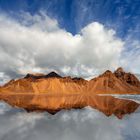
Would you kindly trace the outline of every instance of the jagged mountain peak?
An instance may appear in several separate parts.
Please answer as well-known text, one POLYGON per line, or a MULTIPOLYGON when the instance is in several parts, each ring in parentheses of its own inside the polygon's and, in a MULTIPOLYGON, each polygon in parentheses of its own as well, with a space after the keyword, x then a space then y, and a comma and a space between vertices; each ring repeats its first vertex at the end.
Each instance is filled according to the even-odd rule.
POLYGON ((123 70, 122 68, 118 68, 114 73, 115 76, 122 81, 126 82, 128 84, 133 86, 140 87, 140 82, 137 77, 133 74, 129 72, 128 73, 123 70))
POLYGON ((49 78, 53 77, 58 78, 62 78, 60 75, 53 71, 48 74, 44 76, 46 77, 44 78, 49 78))
POLYGON ((122 67, 118 67, 120 68, 117 68, 115 72, 124 72, 124 69, 122 67))
POLYGON ((112 71, 108 70, 106 70, 102 75, 101 73, 100 77, 108 77, 113 76, 113 75, 112 71))
POLYGON ((46 74, 39 73, 35 73, 31 74, 33 73, 29 73, 23 78, 30 78, 35 79, 48 78, 52 78, 57 77, 55 78, 60 78, 62 77, 55 72, 53 71, 49 73, 45 75, 46 74))

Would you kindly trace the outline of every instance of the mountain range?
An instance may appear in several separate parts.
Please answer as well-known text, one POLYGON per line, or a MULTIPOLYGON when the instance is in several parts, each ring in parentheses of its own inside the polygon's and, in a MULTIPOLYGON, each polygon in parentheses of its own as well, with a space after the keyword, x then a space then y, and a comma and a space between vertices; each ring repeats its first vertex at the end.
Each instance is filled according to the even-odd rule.
POLYGON ((122 68, 118 68, 114 73, 108 70, 106 71, 102 74, 97 77, 92 79, 88 81, 82 78, 76 78, 78 77, 71 78, 70 76, 66 77, 63 77, 54 72, 52 72, 46 75, 44 74, 28 74, 23 78, 16 80, 11 80, 2 87, 0 88, 0 92, 5 93, 21 93, 48 94, 65 94, 93 94, 139 94, 140 92, 140 82, 138 78, 134 75, 130 73, 126 73, 122 68))
POLYGON ((24 108, 28 111, 47 111, 52 114, 57 112, 62 109, 81 108, 88 106, 95 108, 101 111, 108 116, 115 114, 118 118, 122 118, 125 114, 133 112, 138 108, 139 104, 133 101, 127 100, 118 99, 111 96, 104 96, 107 94, 140 94, 140 82, 137 77, 133 73, 125 72, 122 68, 118 68, 116 71, 112 72, 108 70, 102 74, 88 81, 82 78, 78 77, 73 78, 69 76, 67 77, 63 77, 58 74, 54 72, 47 74, 28 74, 24 77, 20 79, 15 80, 11 80, 7 83, 4 86, 0 87, 0 100, 3 100, 13 106, 24 108))

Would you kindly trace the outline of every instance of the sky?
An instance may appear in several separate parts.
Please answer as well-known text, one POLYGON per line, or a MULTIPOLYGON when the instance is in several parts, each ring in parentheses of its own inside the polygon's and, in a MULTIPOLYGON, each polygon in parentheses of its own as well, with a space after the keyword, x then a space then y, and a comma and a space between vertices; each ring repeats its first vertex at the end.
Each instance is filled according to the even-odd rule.
POLYGON ((101 73, 107 69, 114 71, 117 67, 122 67, 126 70, 140 75, 140 0, 73 0, 13 0, 15 1, 7 0, 0 0, 0 66, 1 64, 0 73, 0 79, 16 78, 24 75, 27 73, 47 73, 51 71, 55 71, 62 75, 81 76, 85 78, 91 77, 100 73, 101 73))

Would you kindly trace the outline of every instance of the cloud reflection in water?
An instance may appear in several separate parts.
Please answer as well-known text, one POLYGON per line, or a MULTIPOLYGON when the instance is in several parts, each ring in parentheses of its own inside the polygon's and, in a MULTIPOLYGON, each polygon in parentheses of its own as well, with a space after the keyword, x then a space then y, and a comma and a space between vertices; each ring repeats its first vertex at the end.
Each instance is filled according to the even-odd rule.
POLYGON ((63 110, 59 112, 55 115, 51 115, 45 112, 46 113, 28 113, 23 110, 11 108, 10 106, 2 102, 1 104, 0 102, 0 140, 45 140, 43 139, 52 140, 132 140, 130 139, 136 140, 140 138, 140 113, 138 110, 137 112, 130 115, 126 115, 122 120, 117 119, 115 116, 107 117, 102 113, 96 110, 89 107, 79 110, 71 110, 69 111, 63 110))

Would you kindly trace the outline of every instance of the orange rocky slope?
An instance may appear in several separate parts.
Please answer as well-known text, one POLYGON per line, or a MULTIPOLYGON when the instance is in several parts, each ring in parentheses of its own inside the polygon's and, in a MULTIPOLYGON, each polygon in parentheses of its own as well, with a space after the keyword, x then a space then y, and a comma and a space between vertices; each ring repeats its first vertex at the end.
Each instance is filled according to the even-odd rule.
POLYGON ((130 73, 126 73, 123 71, 119 71, 123 68, 118 68, 113 74, 112 72, 108 70, 104 73, 98 77, 93 79, 89 81, 88 88, 89 93, 100 94, 131 94, 139 94, 140 92, 140 84, 139 80, 132 74, 130 73))
POLYGON ((13 81, 15 80, 13 80, 8 83, 1 88, 1 92, 6 93, 12 93, 21 94, 25 93, 32 94, 52 94, 50 95, 59 94, 79 94, 83 92, 83 87, 84 89, 87 82, 86 80, 73 79, 69 77, 62 78, 60 77, 46 77, 48 78, 44 77, 46 76, 39 78, 38 77, 34 75, 29 77, 25 76, 26 77, 21 79, 13 81))
POLYGON ((1 87, 0 90, 3 93, 14 93, 43 94, 67 94, 65 95, 70 94, 70 95, 75 94, 111 94, 109 93, 114 94, 112 93, 119 94, 126 94, 130 93, 135 94, 139 94, 140 92, 140 84, 139 80, 132 74, 130 73, 126 73, 121 69, 123 68, 118 68, 113 74, 111 71, 107 70, 106 72, 99 76, 90 80, 91 81, 87 81, 81 78, 62 77, 60 76, 54 72, 52 72, 47 75, 39 74, 40 75, 27 74, 24 78, 16 80, 12 80, 8 83, 1 87))

